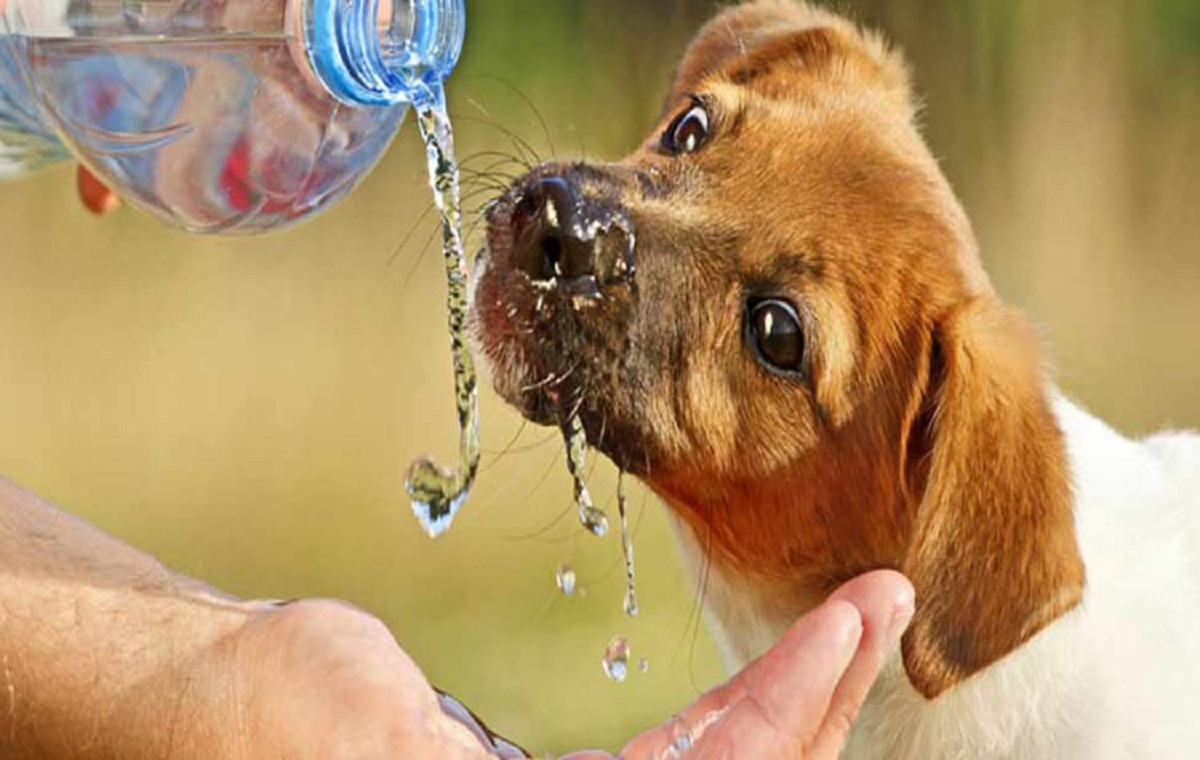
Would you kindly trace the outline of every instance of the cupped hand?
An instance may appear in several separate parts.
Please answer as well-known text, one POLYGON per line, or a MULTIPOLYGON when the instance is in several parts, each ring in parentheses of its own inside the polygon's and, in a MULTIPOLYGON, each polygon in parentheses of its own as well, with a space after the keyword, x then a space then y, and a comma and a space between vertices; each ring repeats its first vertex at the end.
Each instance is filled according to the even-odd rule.
MULTIPOLYGON (((889 653, 893 652, 913 613, 914 592, 906 578, 892 571, 876 571, 852 580, 836 591, 825 603, 797 621, 777 645, 730 680, 699 698, 675 718, 634 738, 620 753, 620 758, 783 758, 810 760, 835 760, 858 712, 889 653)), ((612 757, 604 752, 583 752, 570 755, 571 760, 595 760, 612 757)))

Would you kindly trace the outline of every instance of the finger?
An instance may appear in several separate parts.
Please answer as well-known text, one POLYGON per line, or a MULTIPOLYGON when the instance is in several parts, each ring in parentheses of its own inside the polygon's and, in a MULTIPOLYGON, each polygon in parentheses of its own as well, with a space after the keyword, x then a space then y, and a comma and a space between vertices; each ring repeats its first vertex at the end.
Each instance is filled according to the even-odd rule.
POLYGON ((817 732, 828 709, 836 684, 856 651, 863 626, 857 608, 845 601, 832 599, 800 619, 770 651, 731 680, 696 701, 671 722, 640 735, 621 752, 623 758, 658 757, 674 743, 685 740, 680 749, 691 746, 690 757, 775 756, 785 747, 799 747, 817 732), (768 756, 745 750, 753 746, 773 749, 768 756))
POLYGON ((747 665, 741 671, 728 681, 715 687, 694 701, 678 714, 659 726, 643 732, 627 743, 620 753, 621 757, 630 759, 659 757, 682 733, 694 737, 717 717, 723 715, 729 707, 745 695, 748 685, 760 662, 760 657, 747 665))
POLYGON ((659 757, 682 733, 693 739, 707 726, 745 695, 749 676, 757 667, 761 659, 752 662, 730 680, 714 688, 697 699, 677 715, 659 726, 643 732, 627 743, 620 753, 620 757, 629 759, 659 757))
POLYGON ((121 202, 118 196, 93 175, 86 167, 80 165, 77 170, 77 191, 82 204, 91 212, 98 215, 102 215, 120 207, 121 202))
POLYGON ((763 658, 758 658, 747 664, 738 674, 699 697, 678 714, 657 727, 643 732, 627 743, 620 753, 620 757, 632 760, 640 758, 655 758, 660 756, 677 740, 686 740, 689 744, 711 725, 728 712, 728 708, 744 696, 763 658))
POLYGON ((816 758, 837 757, 848 735, 850 728, 883 664, 896 649, 901 635, 912 618, 914 607, 914 590, 906 578, 893 571, 876 571, 852 580, 837 590, 830 598, 850 602, 860 611, 863 624, 863 634, 856 653, 833 694, 828 713, 811 745, 811 755, 816 758))
POLYGON ((857 650, 862 632, 862 620, 857 608, 844 600, 829 600, 795 624, 775 647, 762 658, 744 697, 730 707, 728 715, 706 732, 695 748, 697 757, 799 757, 821 726, 838 683, 857 650))

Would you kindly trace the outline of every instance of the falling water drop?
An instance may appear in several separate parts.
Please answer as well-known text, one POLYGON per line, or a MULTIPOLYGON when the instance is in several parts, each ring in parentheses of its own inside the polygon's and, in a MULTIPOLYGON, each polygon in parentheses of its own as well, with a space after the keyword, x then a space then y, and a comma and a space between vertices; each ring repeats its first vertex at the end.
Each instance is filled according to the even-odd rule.
POLYGON ((576 587, 576 575, 574 570, 566 565, 560 565, 556 571, 555 578, 558 589, 566 596, 570 596, 574 594, 576 587))
POLYGON ((625 637, 618 635, 611 640, 605 649, 603 659, 603 667, 606 674, 609 678, 619 683, 624 681, 628 672, 628 662, 630 654, 630 647, 625 637))

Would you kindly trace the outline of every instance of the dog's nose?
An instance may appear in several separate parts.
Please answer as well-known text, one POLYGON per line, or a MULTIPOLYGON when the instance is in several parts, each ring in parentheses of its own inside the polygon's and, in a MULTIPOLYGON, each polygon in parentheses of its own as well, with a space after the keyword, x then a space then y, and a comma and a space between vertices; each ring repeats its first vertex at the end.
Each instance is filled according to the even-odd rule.
POLYGON ((547 176, 538 179, 528 186, 515 204, 512 220, 514 248, 514 264, 536 282, 552 282, 579 295, 599 295, 598 287, 625 280, 633 274, 633 226, 628 214, 614 203, 586 196, 573 181, 563 176, 547 176))

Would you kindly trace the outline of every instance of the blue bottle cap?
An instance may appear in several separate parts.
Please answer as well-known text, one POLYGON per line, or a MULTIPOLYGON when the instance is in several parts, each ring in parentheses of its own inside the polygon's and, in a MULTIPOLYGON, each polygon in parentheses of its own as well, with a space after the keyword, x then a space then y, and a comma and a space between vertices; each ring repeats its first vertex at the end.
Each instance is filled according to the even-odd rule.
POLYGON ((460 56, 465 32, 465 0, 392 0, 390 19, 380 17, 380 0, 307 0, 304 4, 304 33, 309 60, 318 76, 334 97, 351 104, 389 105, 401 102, 420 103, 439 98, 443 81, 450 75, 460 56))

